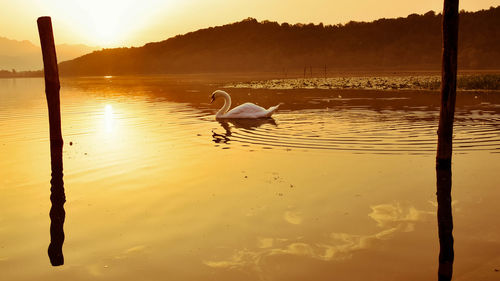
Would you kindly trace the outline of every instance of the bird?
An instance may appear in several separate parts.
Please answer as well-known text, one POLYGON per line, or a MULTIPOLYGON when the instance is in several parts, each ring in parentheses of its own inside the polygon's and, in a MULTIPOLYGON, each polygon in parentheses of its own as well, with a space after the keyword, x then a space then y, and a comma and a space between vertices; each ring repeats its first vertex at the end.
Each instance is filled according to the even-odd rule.
POLYGON ((230 95, 226 92, 221 90, 215 90, 211 95, 211 99, 210 103, 214 102, 216 98, 220 97, 224 98, 224 104, 220 110, 216 114, 216 119, 249 119, 266 118, 270 118, 272 115, 279 107, 282 103, 275 106, 270 107, 267 109, 252 103, 245 103, 238 106, 230 110, 229 109, 231 105, 231 99, 230 95))

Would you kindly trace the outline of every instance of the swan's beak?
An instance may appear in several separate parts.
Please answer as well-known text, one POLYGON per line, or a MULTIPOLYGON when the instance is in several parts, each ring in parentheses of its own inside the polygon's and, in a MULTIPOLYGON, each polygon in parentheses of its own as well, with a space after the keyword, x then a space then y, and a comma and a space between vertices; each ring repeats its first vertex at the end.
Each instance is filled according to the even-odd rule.
POLYGON ((212 95, 210 103, 213 103, 215 99, 214 95, 213 97, 212 95))

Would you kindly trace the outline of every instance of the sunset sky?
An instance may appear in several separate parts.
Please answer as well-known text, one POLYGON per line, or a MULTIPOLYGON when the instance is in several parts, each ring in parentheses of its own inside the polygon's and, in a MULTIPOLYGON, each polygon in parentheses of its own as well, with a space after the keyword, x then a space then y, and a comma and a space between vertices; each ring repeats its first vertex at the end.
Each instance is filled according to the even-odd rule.
MULTIPOLYGON (((140 46, 148 42, 164 40, 169 37, 207 27, 220 25, 242 20, 248 17, 253 17, 259 20, 267 20, 292 23, 319 23, 330 24, 345 23, 351 20, 360 21, 369 21, 380 18, 403 17, 413 13, 424 13, 430 10, 441 12, 443 0, 369 0, 347 1, 323 0, 256 0, 250 1, 202 0, 38 0, 1 0, 0 17, 0 36, 18 40, 29 40, 39 45, 35 18, 45 15, 51 16, 54 24, 56 43, 81 44, 106 47, 127 46, 140 46)), ((474 11, 500 5, 500 0, 460 0, 460 9, 474 11)))

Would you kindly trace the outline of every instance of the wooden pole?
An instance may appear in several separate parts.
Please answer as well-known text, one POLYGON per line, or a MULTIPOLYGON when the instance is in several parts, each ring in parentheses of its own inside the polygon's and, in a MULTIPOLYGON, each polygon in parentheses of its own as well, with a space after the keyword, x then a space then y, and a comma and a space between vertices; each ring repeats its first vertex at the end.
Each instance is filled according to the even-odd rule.
POLYGON ((458 30, 458 12, 459 0, 444 0, 442 31, 443 44, 442 47, 442 68, 441 91, 441 104, 439 125, 438 132, 438 144, 436 160, 436 164, 441 167, 451 167, 452 147, 453 126, 455 106, 456 96, 457 66, 458 30))
POLYGON ((49 259, 53 266, 58 266, 64 264, 64 259, 62 250, 62 246, 65 238, 63 229, 63 225, 65 220, 65 211, 63 206, 66 200, 65 195, 63 177, 63 162, 62 157, 63 145, 63 141, 61 129, 60 102, 60 98, 59 94, 60 88, 56 53, 52 26, 50 17, 40 17, 37 21, 42 52, 43 58, 45 82, 45 89, 49 115, 50 146, 51 156, 51 194, 50 198, 52 205, 49 215, 51 220, 50 230, 51 240, 48 250, 49 259))
POLYGON ((452 279, 454 255, 453 223, 451 201, 452 177, 451 168, 453 127, 456 96, 457 66, 458 35, 459 13, 459 0, 444 0, 442 31, 443 44, 442 47, 442 68, 441 91, 441 103, 438 133, 438 142, 436 158, 437 195, 438 207, 438 227, 440 247, 438 277, 438 281, 448 281, 452 279))
POLYGON ((61 128, 60 105, 60 98, 59 96, 60 86, 56 53, 53 33, 51 21, 51 17, 40 17, 37 21, 41 46, 43 58, 46 97, 48 105, 49 113, 50 139, 52 143, 53 141, 63 143, 61 128))

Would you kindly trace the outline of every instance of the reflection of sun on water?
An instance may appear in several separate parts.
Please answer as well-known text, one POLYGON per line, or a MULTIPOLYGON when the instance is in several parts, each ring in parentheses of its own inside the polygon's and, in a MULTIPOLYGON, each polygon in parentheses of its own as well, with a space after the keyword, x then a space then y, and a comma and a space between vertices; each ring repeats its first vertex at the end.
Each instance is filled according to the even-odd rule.
POLYGON ((112 105, 107 104, 105 107, 104 117, 105 131, 107 133, 113 133, 115 125, 115 121, 114 118, 113 109, 112 105))
POLYGON ((192 170, 184 168, 193 164, 192 156, 194 152, 190 154, 176 146, 174 140, 186 137, 185 132, 181 132, 174 127, 164 126, 158 121, 164 119, 166 110, 164 105, 155 109, 143 102, 130 101, 126 103, 122 100, 111 97, 90 101, 85 109, 78 109, 84 112, 90 112, 92 118, 84 120, 72 129, 76 134, 84 155, 84 162, 80 161, 74 162, 79 170, 86 170, 81 176, 91 180, 99 180, 101 186, 108 184, 103 179, 108 179, 114 182, 114 177, 124 178, 126 173, 129 177, 128 184, 121 184, 119 189, 131 189, 146 188, 157 183, 142 181, 139 185, 134 179, 138 176, 152 178, 160 171, 176 171, 170 175, 168 180, 185 179, 188 175, 192 175, 192 170))

